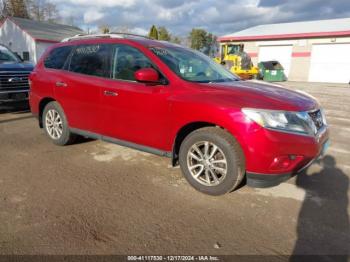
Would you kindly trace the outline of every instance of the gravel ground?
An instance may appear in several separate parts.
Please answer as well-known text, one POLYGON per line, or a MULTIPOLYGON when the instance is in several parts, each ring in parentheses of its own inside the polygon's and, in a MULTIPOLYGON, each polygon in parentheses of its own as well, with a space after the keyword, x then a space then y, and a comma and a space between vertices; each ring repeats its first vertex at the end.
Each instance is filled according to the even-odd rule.
POLYGON ((45 136, 29 112, 4 107, 0 116, 0 254, 198 254, 253 254, 276 255, 301 254, 350 254, 349 208, 350 146, 350 86, 290 82, 282 84, 291 88, 305 91, 316 97, 324 106, 331 129, 331 146, 325 159, 311 166, 306 172, 274 188, 255 189, 244 186, 232 193, 219 197, 206 196, 192 189, 185 181, 178 168, 172 168, 168 159, 98 141, 82 140, 77 144, 65 147, 54 146, 45 136))

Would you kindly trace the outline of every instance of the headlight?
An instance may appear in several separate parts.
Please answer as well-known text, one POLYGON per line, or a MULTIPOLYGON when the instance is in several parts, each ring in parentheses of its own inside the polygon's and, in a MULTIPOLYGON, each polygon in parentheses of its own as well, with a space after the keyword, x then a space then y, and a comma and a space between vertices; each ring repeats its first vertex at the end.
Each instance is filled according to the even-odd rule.
POLYGON ((248 118, 254 121, 261 126, 270 129, 301 134, 313 135, 317 133, 317 129, 315 125, 307 112, 296 112, 284 111, 266 110, 245 108, 241 110, 248 118))

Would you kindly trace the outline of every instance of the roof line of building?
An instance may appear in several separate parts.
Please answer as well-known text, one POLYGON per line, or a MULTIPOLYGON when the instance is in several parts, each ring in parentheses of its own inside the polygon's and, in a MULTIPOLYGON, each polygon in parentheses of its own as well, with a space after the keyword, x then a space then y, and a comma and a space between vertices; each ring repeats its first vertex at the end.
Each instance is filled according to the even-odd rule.
MULTIPOLYGON (((11 19, 11 17, 6 17, 6 20, 5 18, 4 22, 8 19, 12 22, 24 32, 34 39, 34 41, 44 42, 53 43, 59 43, 59 41, 51 40, 47 39, 43 39, 37 38, 30 34, 27 30, 23 29, 20 25, 18 25, 14 19, 11 19)), ((3 25, 2 23, 1 27, 3 25)))
POLYGON ((6 20, 10 20, 12 22, 19 28, 24 32, 30 36, 35 41, 43 42, 54 43, 59 43, 59 41, 56 41, 47 39, 43 39, 37 38, 33 36, 27 31, 24 29, 19 25, 12 19, 10 18, 12 17, 6 17, 5 19, 4 18, 0 24, 0 27, 4 26, 3 25, 6 21, 6 20))
POLYGON ((304 33, 286 34, 265 35, 249 36, 227 36, 219 37, 218 40, 222 42, 227 41, 246 41, 261 40, 265 40, 272 39, 270 40, 279 39, 287 39, 308 38, 319 37, 346 36, 350 36, 350 30, 345 31, 321 32, 304 33))

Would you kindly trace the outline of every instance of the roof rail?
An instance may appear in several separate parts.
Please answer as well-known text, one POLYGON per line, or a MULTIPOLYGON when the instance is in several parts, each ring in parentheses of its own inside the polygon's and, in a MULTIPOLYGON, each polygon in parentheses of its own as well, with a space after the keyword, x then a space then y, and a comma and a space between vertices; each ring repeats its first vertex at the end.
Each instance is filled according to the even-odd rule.
POLYGON ((61 42, 68 42, 78 40, 88 39, 101 38, 141 38, 150 39, 149 37, 135 34, 128 33, 110 32, 112 33, 102 34, 79 34, 72 37, 69 37, 62 40, 61 42))
POLYGON ((111 35, 107 34, 79 34, 72 37, 69 37, 62 40, 61 42, 68 42, 78 40, 86 39, 103 38, 111 38, 111 35))
POLYGON ((112 32, 109 34, 116 35, 120 35, 125 38, 129 38, 127 37, 133 38, 131 37, 140 38, 151 39, 150 37, 142 35, 130 33, 116 32, 112 32))

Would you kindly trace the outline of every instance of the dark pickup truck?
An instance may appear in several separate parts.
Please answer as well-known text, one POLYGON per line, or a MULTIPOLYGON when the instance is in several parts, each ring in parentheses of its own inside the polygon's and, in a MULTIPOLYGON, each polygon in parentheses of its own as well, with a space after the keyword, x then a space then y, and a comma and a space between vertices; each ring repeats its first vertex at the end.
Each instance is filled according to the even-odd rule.
POLYGON ((24 62, 22 59, 11 51, 5 45, 0 45, 0 104, 6 102, 25 100, 28 98, 29 86, 28 76, 34 68, 32 64, 24 62))

